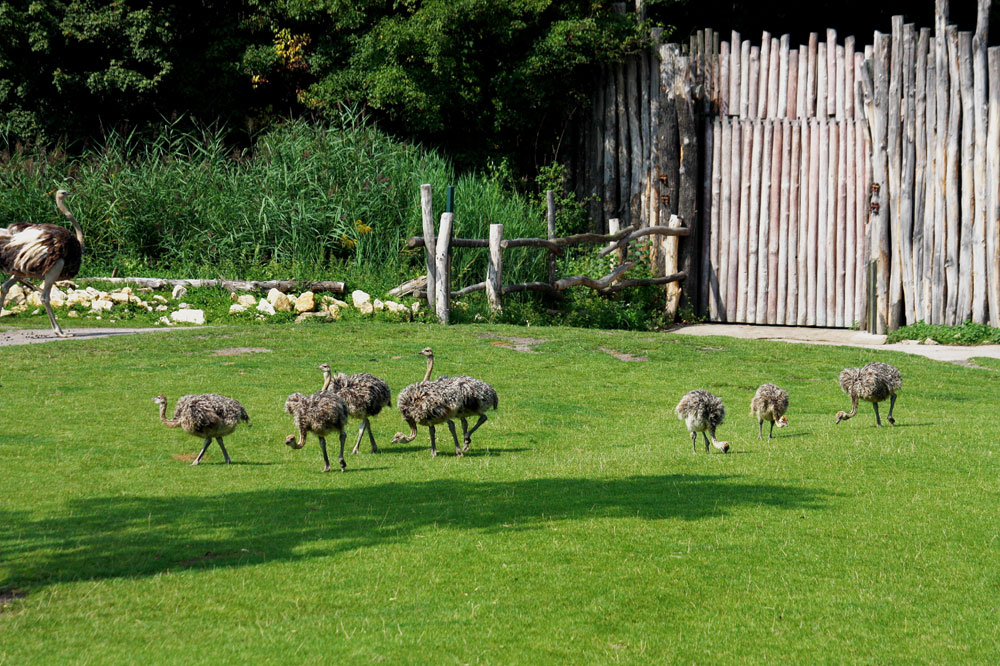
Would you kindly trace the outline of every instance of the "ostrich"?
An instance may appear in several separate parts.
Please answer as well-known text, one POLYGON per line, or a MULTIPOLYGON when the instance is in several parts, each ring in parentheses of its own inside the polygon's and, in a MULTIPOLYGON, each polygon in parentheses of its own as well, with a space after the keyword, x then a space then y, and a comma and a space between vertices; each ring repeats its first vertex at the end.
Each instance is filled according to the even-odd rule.
POLYGON ((838 410, 835 423, 852 418, 857 412, 859 399, 871 402, 875 411, 877 428, 882 426, 877 404, 888 397, 890 401, 888 420, 891 425, 895 423, 892 414, 897 395, 901 388, 901 375, 897 368, 886 363, 872 362, 861 368, 849 368, 842 370, 839 379, 840 387, 852 400, 852 410, 848 413, 838 410))
POLYGON ((757 417, 759 428, 759 439, 762 439, 762 424, 766 420, 771 422, 768 440, 772 439, 775 425, 780 428, 788 426, 788 419, 784 415, 789 405, 788 393, 773 384, 767 383, 758 388, 750 404, 750 413, 757 417))
POLYGON ((293 416, 294 423, 298 430, 299 438, 297 442, 294 434, 286 436, 285 445, 297 450, 304 447, 308 431, 317 435, 323 455, 325 464, 324 472, 329 472, 331 468, 327 452, 325 436, 334 430, 340 435, 340 453, 339 460, 341 471, 345 470, 344 448, 346 436, 344 431, 348 418, 348 407, 342 398, 332 391, 320 391, 308 396, 298 392, 288 396, 285 405, 285 411, 293 416))
POLYGON ((3 306, 8 291, 15 282, 25 283, 26 278, 44 280, 41 297, 55 335, 61 337, 73 337, 71 333, 63 332, 56 320, 50 304, 50 294, 53 284, 58 280, 70 279, 76 275, 80 267, 84 245, 83 230, 63 201, 68 192, 59 189, 54 196, 58 210, 70 220, 76 235, 62 226, 51 224, 16 223, 0 230, 0 271, 11 276, 0 288, 0 311, 3 306))
POLYGON ((435 426, 447 422, 455 443, 456 455, 461 457, 463 453, 459 445, 453 419, 457 416, 463 405, 463 400, 459 389, 454 382, 447 379, 429 381, 433 366, 433 352, 429 347, 417 352, 427 358, 427 368, 423 381, 409 385, 398 394, 397 408, 410 427, 411 433, 407 435, 397 431, 392 441, 393 443, 410 442, 416 437, 418 424, 427 426, 429 431, 432 457, 437 455, 435 440, 435 426))
POLYGON ((730 449, 728 442, 716 440, 715 433, 716 429, 723 421, 725 417, 725 409, 720 398, 707 391, 700 389, 696 389, 685 394, 675 409, 678 418, 685 421, 688 429, 691 434, 693 452, 697 454, 697 433, 702 432, 705 442, 705 451, 709 452, 709 435, 713 446, 725 453, 730 449))
MULTIPOLYGON (((490 409, 498 409, 498 398, 495 389, 486 382, 467 376, 460 376, 452 378, 443 377, 437 381, 450 383, 453 388, 458 391, 461 398, 461 403, 455 417, 461 419, 464 445, 463 450, 467 452, 470 448, 472 435, 487 419, 486 412, 490 409), (478 422, 469 430, 467 418, 478 414, 478 422)), ((432 363, 433 357, 432 355, 428 357, 432 363)))
POLYGON ((317 367, 323 372, 324 378, 323 391, 331 390, 341 397, 346 404, 351 417, 361 420, 357 441, 351 454, 358 453, 362 437, 367 429, 370 441, 372 453, 379 453, 370 425, 369 419, 379 414, 382 409, 390 404, 391 396, 389 388, 385 381, 368 373, 361 373, 348 376, 343 373, 333 374, 329 363, 323 363, 317 367))
POLYGON ((192 464, 197 466, 201 461, 213 438, 215 438, 224 455, 226 464, 231 464, 231 460, 223 442, 223 437, 233 432, 241 421, 249 423, 248 415, 242 405, 236 400, 220 395, 210 393, 198 395, 185 395, 177 400, 173 419, 166 419, 166 405, 167 399, 163 394, 153 398, 153 402, 159 406, 161 422, 169 428, 181 427, 186 433, 194 436, 204 438, 204 446, 192 464))

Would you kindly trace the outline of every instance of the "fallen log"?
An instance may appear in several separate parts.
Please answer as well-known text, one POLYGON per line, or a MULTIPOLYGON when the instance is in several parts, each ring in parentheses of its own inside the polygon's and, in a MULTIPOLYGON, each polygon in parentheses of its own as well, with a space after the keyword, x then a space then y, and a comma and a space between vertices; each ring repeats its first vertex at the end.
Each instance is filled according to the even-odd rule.
POLYGON ((683 280, 688 276, 684 270, 670 275, 661 277, 624 280, 618 283, 600 290, 600 294, 610 294, 630 287, 658 285, 683 280))
POLYGON ((219 279, 172 279, 128 277, 76 277, 74 282, 105 282, 115 284, 133 284, 154 289, 161 289, 171 286, 180 286, 200 288, 205 287, 222 287, 231 292, 275 289, 284 293, 301 290, 305 291, 343 293, 345 289, 345 283, 336 281, 321 281, 317 282, 288 280, 256 281, 225 280, 219 279))

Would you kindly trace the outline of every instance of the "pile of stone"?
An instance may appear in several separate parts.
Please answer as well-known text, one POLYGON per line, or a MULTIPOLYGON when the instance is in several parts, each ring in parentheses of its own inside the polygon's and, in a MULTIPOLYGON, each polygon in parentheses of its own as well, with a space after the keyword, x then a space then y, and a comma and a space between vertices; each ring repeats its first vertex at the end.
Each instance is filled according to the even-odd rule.
POLYGON ((255 312, 261 318, 272 316, 279 312, 294 312, 298 314, 295 322, 300 322, 310 318, 340 319, 343 311, 352 307, 364 314, 372 314, 383 310, 396 313, 409 313, 416 314, 420 308, 420 303, 416 302, 409 306, 392 301, 373 300, 370 295, 358 289, 351 293, 351 304, 329 295, 318 296, 309 290, 298 295, 284 293, 272 288, 264 298, 258 298, 250 294, 232 295, 234 302, 230 307, 230 315, 251 311, 255 312))

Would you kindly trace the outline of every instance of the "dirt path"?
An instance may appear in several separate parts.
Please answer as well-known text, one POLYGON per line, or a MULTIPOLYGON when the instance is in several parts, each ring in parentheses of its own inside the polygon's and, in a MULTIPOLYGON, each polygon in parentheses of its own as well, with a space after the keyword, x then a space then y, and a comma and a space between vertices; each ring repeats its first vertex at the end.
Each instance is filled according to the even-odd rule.
POLYGON ((841 329, 727 324, 697 324, 678 328, 669 332, 683 335, 706 336, 723 336, 747 339, 753 339, 812 344, 849 346, 903 352, 922 356, 935 360, 975 366, 968 360, 975 357, 1000 358, 1000 345, 959 346, 955 345, 929 345, 905 343, 885 344, 886 337, 863 332, 841 329))
POLYGON ((77 328, 70 330, 75 336, 70 338, 60 338, 55 336, 50 328, 40 329, 0 328, 0 347, 51 342, 63 340, 86 340, 124 335, 144 333, 152 333, 175 330, 186 330, 186 328, 77 328))

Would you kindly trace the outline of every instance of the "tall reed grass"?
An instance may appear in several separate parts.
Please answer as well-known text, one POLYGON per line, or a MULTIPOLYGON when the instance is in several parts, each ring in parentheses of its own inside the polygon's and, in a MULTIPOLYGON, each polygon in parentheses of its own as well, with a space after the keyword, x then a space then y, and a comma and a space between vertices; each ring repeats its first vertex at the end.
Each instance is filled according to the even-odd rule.
MULTIPOLYGON (((112 132, 102 144, 71 155, 61 149, 31 150, 9 144, 0 132, 0 226, 17 221, 58 222, 49 193, 60 187, 71 191, 70 206, 85 230, 87 249, 82 274, 135 273, 172 277, 347 279, 353 288, 383 289, 398 280, 422 273, 423 251, 406 249, 406 238, 421 234, 419 187, 423 182, 434 185, 436 218, 443 211, 445 186, 456 185, 456 235, 486 238, 490 222, 504 223, 506 237, 545 235, 544 211, 537 202, 511 191, 497 176, 456 173, 442 155, 394 139, 366 123, 360 115, 345 109, 338 123, 323 125, 291 120, 256 137, 249 149, 233 149, 221 131, 185 128, 181 120, 164 124, 151 138, 112 132)), ((505 256, 506 281, 539 279, 545 268, 543 251, 508 252, 505 256)), ((487 253, 480 250, 457 252, 453 262, 456 287, 484 279, 487 253)))

